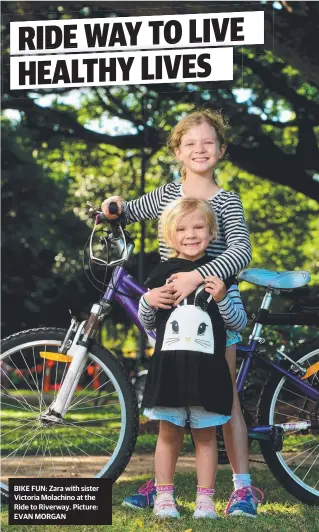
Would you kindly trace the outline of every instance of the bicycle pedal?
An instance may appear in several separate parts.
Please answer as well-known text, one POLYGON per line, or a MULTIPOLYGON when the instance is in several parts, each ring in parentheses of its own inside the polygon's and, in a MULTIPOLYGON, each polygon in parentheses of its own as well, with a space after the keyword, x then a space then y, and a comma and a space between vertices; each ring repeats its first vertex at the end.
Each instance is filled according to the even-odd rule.
POLYGON ((282 450, 283 444, 284 431, 282 427, 276 426, 271 426, 270 432, 268 428, 268 432, 256 432, 252 429, 248 429, 248 438, 256 440, 261 440, 269 442, 272 450, 277 451, 282 450))

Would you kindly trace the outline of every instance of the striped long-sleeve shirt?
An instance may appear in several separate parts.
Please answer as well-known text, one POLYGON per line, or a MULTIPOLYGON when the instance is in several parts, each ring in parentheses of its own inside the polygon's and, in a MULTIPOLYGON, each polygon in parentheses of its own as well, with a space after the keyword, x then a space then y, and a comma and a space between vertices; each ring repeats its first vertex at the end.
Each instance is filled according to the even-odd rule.
MULTIPOLYGON (((248 229, 245 221, 243 207, 237 194, 220 189, 209 201, 216 215, 218 226, 218 238, 210 244, 205 252, 215 260, 197 268, 203 278, 209 275, 215 275, 224 280, 236 274, 248 265, 251 259, 251 249, 248 229)), ((136 200, 123 203, 123 211, 127 223, 158 218, 166 207, 173 201, 183 196, 183 189, 181 184, 169 183, 158 188, 136 200)), ((169 249, 160 237, 159 248, 161 260, 165 262, 168 258, 169 249)))
MULTIPOLYGON (((237 285, 233 284, 228 289, 225 298, 221 301, 217 303, 220 313, 224 321, 226 328, 230 330, 239 331, 243 330, 247 322, 247 315, 244 309, 237 285)), ((139 319, 146 330, 151 330, 155 328, 156 322, 156 309, 152 307, 148 304, 143 295, 140 300, 138 312, 139 319)))

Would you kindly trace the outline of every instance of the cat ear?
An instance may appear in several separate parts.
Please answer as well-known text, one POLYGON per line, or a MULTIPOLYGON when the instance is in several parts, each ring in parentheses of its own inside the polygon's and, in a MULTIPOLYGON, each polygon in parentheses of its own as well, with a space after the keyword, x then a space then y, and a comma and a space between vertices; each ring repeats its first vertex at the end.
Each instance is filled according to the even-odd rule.
POLYGON ((200 307, 202 310, 207 311, 207 308, 209 303, 212 299, 212 295, 205 292, 205 284, 201 284, 197 289, 195 293, 194 300, 194 305, 200 307))
POLYGON ((184 300, 180 301, 182 302, 176 306, 178 307, 182 306, 187 305, 187 297, 185 297, 184 300))

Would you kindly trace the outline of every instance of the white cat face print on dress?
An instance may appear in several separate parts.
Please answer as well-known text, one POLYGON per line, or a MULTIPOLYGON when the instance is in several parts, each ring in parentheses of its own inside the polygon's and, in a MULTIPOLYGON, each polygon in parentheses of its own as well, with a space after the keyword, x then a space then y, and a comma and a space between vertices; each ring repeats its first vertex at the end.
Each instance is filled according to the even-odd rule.
POLYGON ((197 306, 185 304, 176 308, 171 314, 166 324, 162 347, 162 351, 171 350, 177 350, 198 351, 203 353, 214 354, 214 337, 211 319, 207 312, 197 306))

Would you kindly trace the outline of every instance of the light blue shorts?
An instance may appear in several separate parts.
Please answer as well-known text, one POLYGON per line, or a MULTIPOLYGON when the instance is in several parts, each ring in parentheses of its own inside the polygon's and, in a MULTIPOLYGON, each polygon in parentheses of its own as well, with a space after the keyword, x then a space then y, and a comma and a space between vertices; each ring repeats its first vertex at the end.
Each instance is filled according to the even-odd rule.
POLYGON ((241 341, 242 339, 242 337, 238 332, 230 330, 226 330, 226 347, 228 347, 241 341))
POLYGON ((151 420, 162 420, 170 422, 181 427, 185 427, 186 421, 188 418, 189 420, 191 428, 196 428, 198 429, 211 427, 225 424, 229 420, 231 416, 227 416, 207 411, 201 406, 195 406, 191 407, 180 407, 176 408, 168 407, 163 407, 145 408, 143 414, 151 420))

